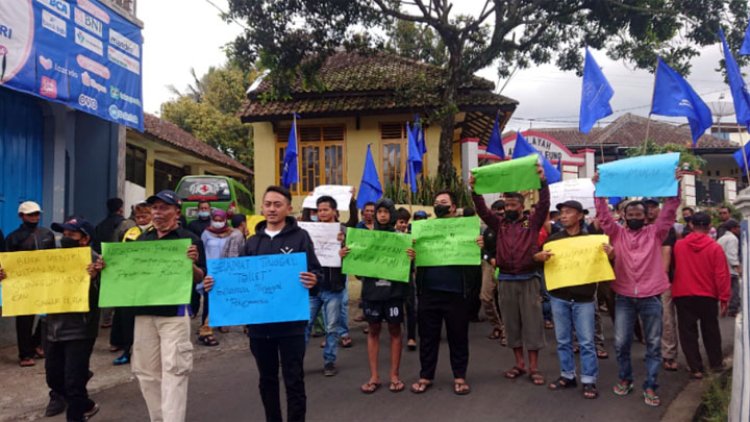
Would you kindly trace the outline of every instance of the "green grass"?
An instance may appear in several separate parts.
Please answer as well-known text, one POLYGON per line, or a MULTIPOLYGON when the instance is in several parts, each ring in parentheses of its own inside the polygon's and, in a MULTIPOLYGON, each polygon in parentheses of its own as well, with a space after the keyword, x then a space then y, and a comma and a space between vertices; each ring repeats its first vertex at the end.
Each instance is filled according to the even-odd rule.
POLYGON ((711 380, 711 384, 703 396, 701 404, 694 420, 702 422, 725 422, 728 418, 728 413, 731 396, 731 371, 728 371, 711 380))

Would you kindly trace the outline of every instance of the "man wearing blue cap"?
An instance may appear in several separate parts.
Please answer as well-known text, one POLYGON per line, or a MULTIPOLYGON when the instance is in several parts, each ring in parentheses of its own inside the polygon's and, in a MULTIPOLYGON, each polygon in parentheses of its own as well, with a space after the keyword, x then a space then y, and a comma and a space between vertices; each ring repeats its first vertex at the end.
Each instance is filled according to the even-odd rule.
MULTIPOLYGON (((132 370, 138 381, 149 411, 151 421, 180 422, 185 420, 187 402, 188 378, 193 366, 192 350, 193 346, 190 337, 190 305, 186 304, 175 306, 142 306, 133 308, 136 316, 133 347, 132 370)), ((136 241, 151 241, 185 239, 190 239, 191 244, 186 252, 193 265, 192 284, 200 282, 205 274, 205 256, 201 240, 193 233, 179 225, 181 202, 172 190, 164 190, 146 199, 151 208, 153 229, 142 234, 136 241)))
MULTIPOLYGON (((98 332, 99 312, 98 304, 99 282, 99 273, 102 267, 97 254, 92 251, 92 263, 86 268, 90 275, 89 300, 89 311, 49 314, 46 318, 46 357, 45 366, 47 383, 50 389, 50 401, 45 415, 52 416, 65 410, 67 404, 66 420, 70 422, 85 421, 99 411, 98 405, 88 397, 86 385, 90 376, 89 369, 89 361, 98 332)), ((95 228, 85 220, 74 217, 62 224, 52 223, 52 229, 63 234, 60 245, 64 248, 77 247, 89 247, 95 228)), ((6 277, 4 271, 0 267, 0 281, 6 277)))

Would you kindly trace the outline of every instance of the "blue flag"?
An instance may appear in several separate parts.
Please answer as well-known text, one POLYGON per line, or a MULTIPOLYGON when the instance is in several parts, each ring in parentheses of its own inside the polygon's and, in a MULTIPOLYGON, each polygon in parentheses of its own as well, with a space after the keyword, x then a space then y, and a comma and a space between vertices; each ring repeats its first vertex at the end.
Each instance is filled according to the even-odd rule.
POLYGON ((586 52, 584 68, 580 109, 579 124, 579 132, 588 134, 598 120, 613 113, 611 108, 610 101, 614 94, 614 91, 602 72, 595 60, 587 48, 586 52))
POLYGON ((524 138, 520 132, 517 132, 517 136, 515 146, 514 145, 512 159, 524 157, 533 154, 537 154, 542 164, 548 185, 562 180, 562 174, 552 165, 550 161, 537 150, 524 138))
POLYGON ((618 196, 619 197, 609 197, 608 199, 608 203, 614 207, 618 205, 621 201, 622 203, 623 198, 618 196))
POLYGON ((296 113, 293 117, 293 123, 290 132, 283 162, 283 167, 281 179, 281 183, 285 188, 289 189, 291 185, 299 182, 298 167, 297 161, 298 159, 298 147, 296 117, 296 113))
POLYGON ((557 163, 556 169, 560 174, 562 177, 563 171, 562 159, 560 158, 557 163))
POLYGON ((409 126, 407 122, 407 137, 408 141, 406 169, 405 174, 405 181, 411 188, 411 192, 417 192, 417 175, 422 171, 422 157, 417 143, 418 135, 418 131, 409 130, 409 126))
POLYGON ((745 164, 746 159, 750 163, 750 141, 744 145, 744 146, 733 153, 733 157, 737 163, 743 175, 748 173, 745 164), (745 157, 742 156, 744 151, 745 157))
POLYGON ((502 159, 506 158, 502 142, 500 130, 499 125, 499 116, 496 116, 492 131, 488 141, 487 152, 496 155, 502 159))
POLYGON ((425 139, 424 130, 423 124, 420 121, 420 117, 418 113, 415 117, 415 122, 413 128, 415 135, 415 139, 417 140, 417 144, 421 155, 426 154, 427 150, 425 139))
POLYGON ((725 38, 723 31, 719 30, 719 35, 721 39, 723 47, 727 77, 730 87, 733 99, 737 123, 742 125, 750 129, 750 94, 749 94, 738 65, 731 52, 725 38))
POLYGON ((362 210, 367 202, 375 202, 383 196, 383 190, 379 178, 374 160, 372 156, 370 144, 368 146, 366 160, 360 185, 357 198, 357 208, 362 210))
POLYGON ((712 124, 712 116, 709 108, 681 75, 672 69, 659 57, 656 73, 656 77, 653 95, 651 113, 659 115, 676 117, 681 116, 687 117, 691 131, 693 144, 695 146, 698 140, 712 124))
POLYGON ((745 33, 743 43, 740 49, 739 54, 744 55, 750 55, 750 23, 749 23, 745 33))

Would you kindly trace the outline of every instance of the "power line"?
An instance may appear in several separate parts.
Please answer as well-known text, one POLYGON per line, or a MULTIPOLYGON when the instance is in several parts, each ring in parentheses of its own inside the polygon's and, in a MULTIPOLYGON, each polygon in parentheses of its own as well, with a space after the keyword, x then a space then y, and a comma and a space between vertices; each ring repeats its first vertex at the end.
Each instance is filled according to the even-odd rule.
POLYGON ((233 18, 229 17, 229 14, 222 9, 217 5, 210 0, 205 0, 206 2, 220 12, 221 12, 222 16, 225 17, 229 18, 229 20, 244 29, 248 31, 250 30, 248 27, 233 18))

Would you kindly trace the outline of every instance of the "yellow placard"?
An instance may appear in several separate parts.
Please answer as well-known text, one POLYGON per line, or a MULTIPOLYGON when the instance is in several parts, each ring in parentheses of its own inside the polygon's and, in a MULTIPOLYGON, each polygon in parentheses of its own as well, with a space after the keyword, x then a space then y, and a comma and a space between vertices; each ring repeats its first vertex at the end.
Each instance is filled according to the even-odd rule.
POLYGON ((89 308, 89 294, 90 278, 86 268, 91 262, 91 248, 85 247, 6 253, 0 253, 0 266, 4 269, 7 278, 2 281, 2 294, 3 316, 46 314, 73 312, 87 312, 89 308))
POLYGON ((607 256, 603 249, 603 244, 610 243, 607 235, 588 235, 573 237, 546 243, 543 249, 550 251, 553 255, 545 264, 544 270, 547 289, 551 291, 556 289, 604 281, 614 280, 614 273, 607 256))
POLYGON ((256 226, 258 223, 265 220, 265 217, 261 215, 248 215, 246 216, 247 222, 247 227, 249 235, 250 236, 254 235, 256 226))

